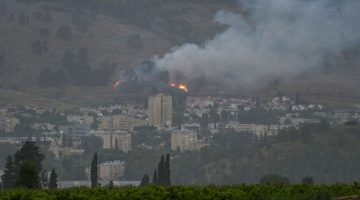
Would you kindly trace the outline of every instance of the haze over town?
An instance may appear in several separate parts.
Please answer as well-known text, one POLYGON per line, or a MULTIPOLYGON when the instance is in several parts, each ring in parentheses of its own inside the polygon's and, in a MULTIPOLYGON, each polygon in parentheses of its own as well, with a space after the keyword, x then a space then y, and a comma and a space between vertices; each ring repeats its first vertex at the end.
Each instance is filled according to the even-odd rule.
POLYGON ((358 88, 360 81, 360 1, 356 0, 223 0, 146 0, 91 0, 0 0, 0 171, 2 188, 9 189, 20 187, 51 189, 83 186, 87 187, 157 185, 229 185, 267 183, 296 184, 319 184, 352 183, 359 180, 360 154, 360 92, 358 88), (22 175, 33 169, 32 179, 22 175))

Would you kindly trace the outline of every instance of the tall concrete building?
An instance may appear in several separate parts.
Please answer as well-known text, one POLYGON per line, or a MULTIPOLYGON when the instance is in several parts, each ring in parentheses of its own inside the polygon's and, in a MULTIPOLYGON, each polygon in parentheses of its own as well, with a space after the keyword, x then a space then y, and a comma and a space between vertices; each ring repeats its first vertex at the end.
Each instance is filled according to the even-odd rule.
POLYGON ((173 113, 172 108, 172 96, 161 93, 159 94, 153 95, 148 98, 148 109, 149 121, 150 125, 157 126, 155 127, 166 126, 171 126, 172 122, 172 116, 173 113))

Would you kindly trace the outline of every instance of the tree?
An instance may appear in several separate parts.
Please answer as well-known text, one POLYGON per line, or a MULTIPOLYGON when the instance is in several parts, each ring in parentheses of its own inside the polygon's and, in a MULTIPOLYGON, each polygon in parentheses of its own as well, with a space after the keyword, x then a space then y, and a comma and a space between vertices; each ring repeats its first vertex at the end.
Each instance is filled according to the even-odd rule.
POLYGON ((97 153, 95 153, 92 160, 91 167, 91 186, 92 188, 96 188, 97 186, 98 179, 97 170, 97 153))
POLYGON ((40 188, 40 180, 39 175, 43 168, 42 166, 42 162, 45 156, 41 152, 40 148, 34 144, 36 143, 31 141, 26 141, 20 150, 16 152, 14 156, 13 167, 15 186, 20 186, 30 188, 40 188))
POLYGON ((5 165, 4 172, 4 173, 1 178, 4 188, 8 189, 13 187, 15 184, 16 176, 15 172, 13 159, 11 155, 10 154, 7 158, 7 161, 5 165))
POLYGON ((23 163, 28 160, 32 161, 35 163, 37 171, 40 172, 41 172, 43 168, 42 165, 42 161, 43 161, 45 157, 41 152, 40 148, 32 141, 26 141, 25 143, 20 150, 16 152, 14 156, 15 170, 19 170, 23 163))
POLYGON ((170 154, 167 154, 166 156, 164 170, 164 184, 168 186, 172 185, 171 184, 170 173, 170 154))
POLYGON ((57 175, 55 169, 52 169, 50 176, 49 187, 49 189, 57 189, 57 175))
POLYGON ((261 178, 260 183, 263 184, 289 184, 289 182, 288 178, 280 176, 281 175, 273 174, 268 174, 270 175, 266 175, 261 178))
POLYGON ((158 172, 157 170, 158 174, 158 183, 159 185, 163 185, 165 183, 164 179, 165 163, 164 157, 162 154, 160 162, 158 164, 158 172))
POLYGON ((158 175, 157 170, 154 170, 154 172, 152 182, 154 184, 158 184, 158 175))
POLYGON ((39 171, 39 170, 35 161, 33 160, 25 160, 21 165, 20 167, 18 181, 17 179, 16 186, 25 187, 31 189, 40 188, 39 171))
POLYGON ((109 187, 110 189, 114 187, 114 183, 112 179, 109 183, 109 187))
POLYGON ((146 174, 145 174, 141 181, 140 186, 145 186, 150 184, 150 179, 148 175, 146 174))
POLYGON ((314 183, 314 181, 312 177, 309 177, 307 176, 302 179, 302 183, 306 185, 313 185, 314 183))
POLYGON ((166 160, 165 158, 162 154, 160 162, 158 164, 158 169, 154 171, 153 180, 153 184, 157 184, 167 186, 171 185, 170 174, 170 154, 166 154, 166 160))

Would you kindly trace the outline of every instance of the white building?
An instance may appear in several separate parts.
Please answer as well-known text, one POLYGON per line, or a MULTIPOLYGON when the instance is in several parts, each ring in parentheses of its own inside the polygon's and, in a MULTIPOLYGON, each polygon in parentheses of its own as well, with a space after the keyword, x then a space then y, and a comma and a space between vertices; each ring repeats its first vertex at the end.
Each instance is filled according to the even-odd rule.
POLYGON ((99 179, 101 180, 105 180, 109 181, 114 180, 118 180, 124 175, 125 167, 125 162, 118 160, 114 161, 109 161, 102 163, 98 165, 98 171, 99 179))
POLYGON ((121 150, 125 152, 128 152, 132 150, 132 138, 130 133, 126 131, 123 131, 118 130, 114 131, 91 131, 90 134, 94 135, 101 138, 103 141, 103 149, 117 149, 121 150))
POLYGON ((188 151, 195 151, 199 149, 197 145, 198 141, 197 140, 197 133, 196 131, 188 130, 176 130, 171 133, 171 149, 173 150, 188 151))
POLYGON ((237 132, 244 132, 251 133, 259 137, 261 136, 268 135, 275 135, 280 131, 278 130, 284 128, 279 125, 272 125, 254 124, 243 124, 232 122, 231 122, 225 125, 226 130, 227 129, 233 129, 237 132))

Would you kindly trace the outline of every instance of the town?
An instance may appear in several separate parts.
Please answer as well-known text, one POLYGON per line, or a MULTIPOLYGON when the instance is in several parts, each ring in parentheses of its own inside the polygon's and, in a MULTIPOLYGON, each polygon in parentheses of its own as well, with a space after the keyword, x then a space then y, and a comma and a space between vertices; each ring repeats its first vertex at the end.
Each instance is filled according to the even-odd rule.
MULTIPOLYGON (((36 108, 20 106, 2 105, 0 111, 0 145, 7 144, 18 150, 24 142, 30 140, 44 145, 46 151, 52 154, 55 160, 65 160, 72 156, 81 156, 89 151, 112 150, 120 151, 125 154, 136 149, 144 149, 151 151, 162 149, 167 151, 182 152, 196 152, 207 146, 211 146, 218 135, 226 134, 230 130, 240 133, 247 133, 259 138, 276 135, 283 130, 290 129, 297 129, 303 124, 326 123, 330 126, 334 126, 353 123, 357 124, 360 118, 360 114, 355 112, 338 111, 328 109, 325 105, 308 103, 302 100, 297 93, 294 98, 283 96, 277 96, 267 100, 261 100, 260 97, 250 98, 193 97, 186 94, 172 96, 165 93, 157 93, 149 96, 146 103, 142 104, 130 103, 107 105, 92 107, 88 106, 69 111, 63 112, 41 108, 36 108)), ((100 181, 106 182, 113 181, 117 184, 140 184, 139 180, 127 180, 123 178, 127 165, 127 160, 104 160, 98 167, 100 181)), ((70 187, 78 185, 86 185, 90 183, 82 180, 89 176, 89 167, 79 168, 85 176, 80 176, 78 180, 69 180, 69 177, 77 176, 60 177, 59 187, 70 187)))

